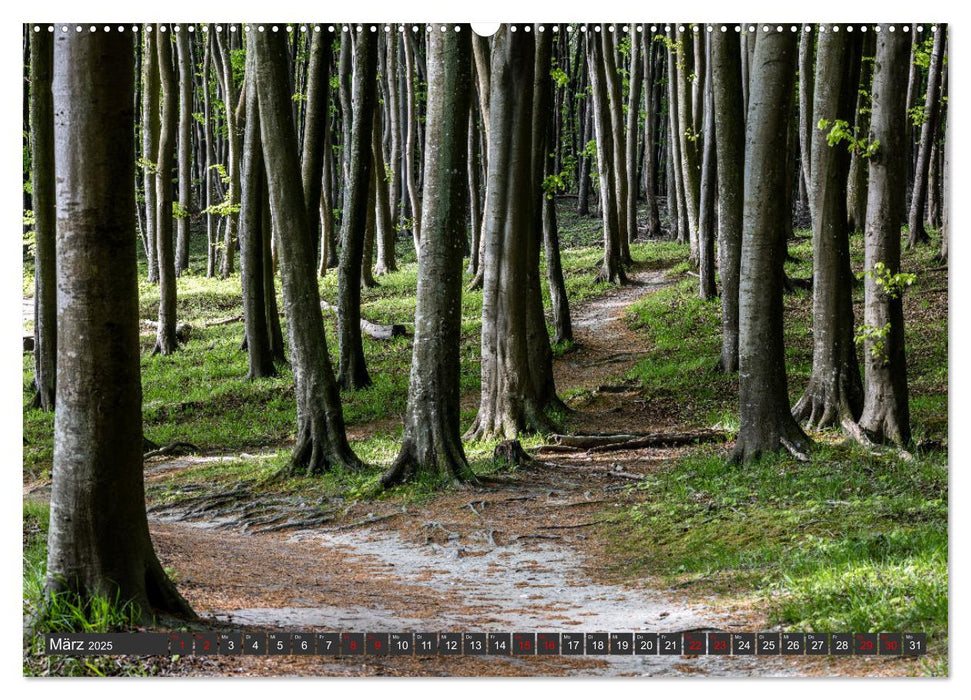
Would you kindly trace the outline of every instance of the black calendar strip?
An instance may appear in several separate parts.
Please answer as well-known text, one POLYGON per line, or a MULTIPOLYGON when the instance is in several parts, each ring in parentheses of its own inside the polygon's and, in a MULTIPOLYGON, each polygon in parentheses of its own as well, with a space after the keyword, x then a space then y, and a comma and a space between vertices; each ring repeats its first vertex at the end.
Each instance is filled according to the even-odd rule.
POLYGON ((660 633, 642 632, 592 633, 562 632, 406 632, 332 633, 310 632, 202 632, 181 633, 47 634, 44 646, 45 654, 77 656, 103 655, 267 655, 364 656, 604 656, 627 655, 842 656, 893 656, 926 654, 926 634, 916 633, 689 632, 660 633))

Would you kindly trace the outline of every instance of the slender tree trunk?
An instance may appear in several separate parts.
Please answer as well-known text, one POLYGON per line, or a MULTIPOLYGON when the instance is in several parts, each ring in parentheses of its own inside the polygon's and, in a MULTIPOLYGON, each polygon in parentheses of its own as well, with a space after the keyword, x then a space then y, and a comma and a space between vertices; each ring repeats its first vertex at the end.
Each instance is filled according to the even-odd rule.
POLYGON ((628 158, 624 130, 622 91, 616 64, 613 33, 608 32, 608 25, 603 23, 601 34, 606 92, 609 100, 610 137, 613 141, 613 156, 606 164, 613 169, 614 200, 617 211, 618 246, 621 263, 629 265, 632 261, 629 250, 628 217, 627 209, 628 203, 628 188, 626 162, 628 158))
POLYGON ((364 357, 360 321, 361 276, 367 227, 369 191, 372 170, 371 139, 376 91, 377 41, 365 31, 357 36, 354 47, 354 74, 351 110, 354 119, 345 126, 351 128, 348 178, 346 182, 341 234, 342 244, 339 263, 338 318, 339 364, 338 379, 341 389, 348 390, 364 388, 371 384, 364 357))
POLYGON ((192 117, 194 69, 191 54, 188 24, 176 25, 179 29, 175 34, 178 65, 179 112, 178 117, 178 198, 180 213, 176 220, 177 224, 175 266, 175 275, 179 276, 189 270, 189 249, 192 178, 192 149, 191 134, 193 121, 192 117))
MULTIPOLYGON (((389 203, 393 236, 397 238, 397 228, 400 222, 399 204, 401 176, 401 111, 399 86, 400 74, 398 55, 398 45, 397 26, 393 24, 387 40, 387 64, 388 126, 390 133, 390 158, 391 180, 389 184, 389 203)), ((386 270, 390 272, 396 269, 393 247, 389 252, 391 256, 385 263, 386 270)))
POLYGON ((811 188, 812 179, 811 166, 811 142, 813 127, 811 123, 814 97, 815 75, 813 68, 815 53, 815 47, 816 35, 815 26, 811 24, 803 24, 799 48, 799 122, 801 170, 802 179, 805 185, 811 221, 815 219, 815 215, 812 209, 813 199, 811 188))
MULTIPOLYGON (((383 169, 379 175, 378 168, 380 161, 380 133, 378 129, 372 128, 371 140, 377 139, 378 158, 373 160, 371 172, 369 177, 366 213, 366 226, 362 252, 361 275, 361 287, 367 289, 379 286, 373 275, 373 264, 376 233, 377 203, 376 191, 378 178, 383 176, 383 169)), ((379 111, 376 107, 373 111, 373 118, 380 119, 379 111)))
MULTIPOLYGON (((248 379, 275 376, 276 372, 273 362, 266 310, 265 297, 263 232, 265 175, 260 130, 259 104, 255 80, 247 80, 245 86, 245 105, 246 121, 244 129, 243 156, 241 166, 242 199, 239 232, 242 293, 246 342, 249 364, 248 379)), ((252 76, 255 66, 253 53, 249 51, 246 62, 246 72, 252 76)))
MULTIPOLYGON (((236 122, 234 105, 237 99, 237 91, 234 80, 229 47, 221 32, 216 32, 216 44, 219 50, 222 73, 221 85, 224 103, 227 131, 228 163, 227 174, 229 178, 229 202, 232 209, 238 208, 240 203, 240 156, 241 136, 236 122)), ((227 215, 227 222, 223 244, 223 254, 220 273, 224 279, 234 272, 234 256, 237 240, 238 212, 232 212, 227 215)))
POLYGON ((679 107, 678 74, 676 65, 679 61, 675 30, 672 26, 668 38, 670 44, 668 48, 668 81, 669 127, 670 155, 668 169, 674 185, 674 207, 669 200, 669 218, 673 212, 672 225, 676 232, 676 238, 679 243, 689 243, 689 228, 685 203, 684 184, 684 171, 682 167, 682 140, 679 135, 679 107))
POLYGON ((593 140, 593 108, 592 101, 588 98, 584 100, 586 117, 584 123, 582 143, 583 147, 580 164, 580 173, 578 183, 578 205, 577 212, 578 216, 590 216, 589 203, 590 177, 592 158, 584 152, 586 144, 593 140))
POLYGON ((427 476, 444 483, 475 482, 475 477, 465 457, 460 434, 460 359, 462 268, 462 249, 465 236, 465 184, 453 174, 468 167, 467 137, 471 88, 470 27, 461 25, 460 31, 432 32, 429 37, 428 111, 426 116, 429 133, 441 136, 429 141, 425 156, 423 232, 419 247, 419 276, 416 305, 415 332, 407 408, 401 450, 392 467, 382 476, 381 483, 386 486, 427 476))
POLYGON ((173 209, 172 176, 174 141, 177 122, 176 84, 172 62, 171 40, 168 33, 160 30, 165 25, 155 24, 155 32, 159 33, 156 41, 161 90, 161 122, 156 179, 157 257, 159 269, 159 305, 157 339, 154 353, 169 355, 177 349, 176 326, 176 303, 177 299, 175 265, 173 246, 173 209))
POLYGON ((942 199, 941 246, 938 260, 945 265, 948 261, 948 247, 950 228, 951 187, 950 182, 950 142, 948 138, 949 128, 949 119, 944 124, 943 142, 942 146, 943 150, 942 199))
POLYGON ((600 183, 601 209, 604 231, 604 257, 602 267, 597 280, 625 285, 627 281, 621 258, 620 235, 616 197, 617 192, 614 181, 616 170, 613 165, 615 161, 614 140, 610 132, 611 127, 610 108, 608 101, 602 43, 592 32, 587 32, 587 63, 590 73, 590 82, 592 90, 592 108, 596 135, 598 171, 600 183))
POLYGON ((870 159, 867 217, 865 232, 865 290, 864 323, 867 327, 885 330, 877 343, 873 336, 864 343, 865 400, 859 424, 868 436, 879 442, 889 441, 904 445, 910 441, 910 430, 903 306, 900 290, 885 289, 878 281, 874 271, 879 262, 891 276, 900 270, 900 221, 906 206, 906 175, 909 156, 906 146, 910 133, 910 125, 906 110, 906 94, 901 89, 908 72, 908 39, 902 32, 882 31, 877 38, 869 140, 880 140, 879 150, 870 159))
POLYGON ((722 285, 722 346, 718 369, 726 373, 736 373, 739 362, 739 293, 743 220, 745 149, 745 122, 741 93, 741 64, 742 50, 739 34, 715 32, 712 38, 712 73, 714 106, 716 118, 715 140, 717 154, 719 271, 722 285))
POLYGON ((420 238, 421 218, 421 204, 415 172, 416 164, 416 157, 415 153, 418 136, 415 89, 414 85, 415 77, 415 61, 414 57, 416 50, 409 31, 405 31, 404 38, 406 77, 406 134, 405 157, 405 181, 412 214, 412 229, 414 244, 417 252, 420 238))
POLYGON ((468 154, 468 162, 469 212, 471 237, 468 270, 469 274, 476 275, 479 265, 479 253, 481 246, 482 210, 481 184, 479 174, 478 161, 480 156, 478 135, 476 132, 474 103, 470 102, 470 113, 467 142, 468 154))
POLYGON ((359 469, 362 465, 347 443, 339 392, 328 353, 315 271, 313 252, 300 177, 296 135, 291 112, 286 69, 286 34, 249 32, 247 48, 255 54, 254 78, 257 84, 263 147, 273 225, 279 244, 281 278, 293 366, 295 392, 297 399, 297 438, 291 462, 291 472, 317 474, 329 468, 359 469))
POLYGON ((833 32, 828 25, 819 37, 813 119, 812 168, 815 219, 813 223, 813 368, 806 391, 793 409, 793 417, 811 427, 823 428, 859 418, 863 403, 863 390, 854 339, 854 324, 852 298, 853 277, 850 265, 846 202, 846 187, 849 165, 847 144, 839 143, 831 146, 828 142, 829 128, 819 128, 820 120, 852 122, 859 82, 861 40, 845 31, 833 32))
POLYGON ((269 337, 270 350, 274 363, 281 365, 286 364, 285 348, 276 295, 274 276, 275 270, 272 250, 274 238, 270 202, 268 177, 266 171, 264 161, 263 170, 262 205, 262 218, 261 233, 262 237, 263 293, 263 300, 269 337))
POLYGON ((372 140, 373 175, 375 191, 375 233, 377 252, 377 261, 374 274, 384 275, 397 269, 395 257, 395 232, 392 216, 388 173, 393 180, 393 172, 386 171, 386 165, 383 159, 383 150, 381 144, 380 110, 376 104, 372 140))
POLYGON ((648 211, 647 238, 658 238, 661 234, 661 229, 657 198, 657 160, 654 155, 657 148, 657 116, 660 112, 660 89, 659 85, 660 67, 656 59, 652 58, 656 53, 645 33, 643 58, 645 78, 649 86, 646 97, 646 112, 644 132, 644 148, 645 152, 644 169, 644 192, 648 211))
POLYGON ((55 404, 57 353, 56 219, 55 165, 54 158, 54 120, 52 86, 53 72, 53 35, 45 31, 30 33, 30 129, 32 204, 35 219, 34 232, 34 394, 30 407, 53 412, 55 404))
POLYGON ((534 37, 532 32, 512 31, 504 23, 493 37, 491 73, 489 167, 485 236, 486 252, 483 281, 481 391, 479 412, 466 437, 471 439, 512 438, 528 430, 550 431, 552 425, 545 415, 531 376, 527 342, 527 311, 524 291, 527 287, 527 244, 530 227, 534 225, 533 211, 536 193, 532 191, 532 98, 534 71, 534 37))
POLYGON ((946 26, 940 23, 935 34, 929 69, 924 112, 924 121, 921 127, 921 134, 909 216, 909 231, 908 248, 929 240, 925 229, 924 218, 928 190, 927 183, 932 148, 937 131, 940 108, 940 93, 941 73, 946 41, 946 26))
POLYGON ((99 32, 83 37, 59 33, 55 39, 53 93, 57 210, 58 342, 57 365, 62 377, 57 386, 50 521, 45 596, 49 605, 54 596, 68 594, 84 608, 97 596, 122 603, 132 602, 141 621, 151 622, 153 612, 193 617, 193 611, 166 575, 154 551, 146 519, 142 453, 142 397, 140 377, 134 181, 133 33, 99 32))
MULTIPOLYGON (((715 203, 717 182, 715 140, 714 101, 712 85, 711 60, 705 60, 706 70, 703 93, 704 104, 703 135, 703 152, 699 220, 699 252, 700 298, 711 299, 717 295, 715 280, 715 203)), ((706 38, 704 51, 710 53, 710 34, 706 38)), ((701 76, 695 79, 701 81, 701 76)))
MULTIPOLYGON (((212 58, 212 40, 211 32, 205 38, 205 46, 202 82, 203 93, 204 117, 203 133, 205 144, 205 150, 204 171, 202 175, 205 209, 209 210, 215 203, 213 196, 213 177, 212 166, 214 162, 214 152, 212 140, 212 114, 210 96, 210 82, 209 77, 212 58)), ((207 242, 206 277, 211 278, 215 275, 217 234, 218 229, 216 224, 215 217, 212 213, 206 213, 207 242)))
POLYGON ((694 130, 689 79, 694 70, 694 54, 692 36, 682 33, 678 41, 679 47, 679 58, 676 62, 674 77, 677 88, 677 136, 679 143, 683 188, 690 255, 691 260, 698 261, 698 223, 700 184, 700 161, 698 149, 699 134, 694 130))
POLYGON ((152 25, 143 25, 142 94, 142 121, 141 125, 143 169, 143 181, 146 215, 146 252, 148 282, 158 283, 157 240, 157 209, 155 195, 159 129, 159 74, 155 32, 146 30, 152 25))
MULTIPOLYGON (((850 232, 863 231, 866 219, 868 159, 854 149, 851 158, 847 190, 847 204, 848 226, 850 232)), ((875 33, 868 33, 863 41, 863 56, 860 83, 856 98, 856 107, 854 113, 856 134, 862 139, 869 130, 870 96, 873 74, 873 58, 875 50, 875 33)))
POLYGON ((796 37, 788 32, 769 32, 757 42, 751 66, 750 101, 746 129, 744 183, 744 198, 739 307, 739 381, 740 427, 733 456, 735 462, 750 462, 763 454, 783 450, 804 455, 811 443, 789 412, 783 329, 783 266, 786 249, 784 218, 791 214, 785 210, 786 162, 779 154, 784 153, 788 140, 797 52, 796 37))
POLYGON ((626 146, 625 173, 627 184, 626 219, 626 230, 629 242, 633 242, 638 236, 637 221, 637 161, 638 126, 643 80, 641 73, 642 68, 640 56, 640 38, 632 28, 630 36, 631 47, 630 56, 629 91, 626 120, 626 146))
POLYGON ((306 112, 301 161, 301 176, 306 206, 307 218, 312 244, 316 243, 318 227, 321 221, 320 206, 324 161, 324 149, 331 147, 323 137, 327 135, 323 125, 329 120, 329 100, 330 88, 329 83, 332 34, 324 31, 314 32, 312 39, 308 64, 306 112))
POLYGON ((336 237, 334 223, 334 195, 336 178, 334 174, 334 158, 331 125, 331 120, 328 115, 323 121, 322 183, 321 196, 319 204, 321 227, 320 252, 318 273, 322 278, 329 268, 336 267, 337 263, 336 237))

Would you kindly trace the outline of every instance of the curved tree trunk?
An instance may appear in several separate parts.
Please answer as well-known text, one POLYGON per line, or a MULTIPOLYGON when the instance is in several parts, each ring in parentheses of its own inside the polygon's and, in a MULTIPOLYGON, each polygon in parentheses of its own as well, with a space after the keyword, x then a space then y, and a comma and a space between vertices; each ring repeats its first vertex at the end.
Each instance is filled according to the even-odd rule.
POLYGON ((738 371, 739 353, 739 281, 743 220, 745 145, 745 123, 741 93, 741 63, 742 49, 739 34, 715 32, 712 38, 712 70, 714 106, 717 124, 715 133, 718 168, 717 178, 718 188, 719 270, 722 286, 722 347, 718 368, 726 374, 738 371))
POLYGON ((813 238, 813 367, 806 391, 793 409, 793 417, 811 427, 823 428, 859 418, 863 403, 863 391, 854 338, 854 322, 852 298, 853 278, 850 264, 849 241, 846 207, 846 191, 849 166, 849 153, 846 143, 831 145, 827 141, 830 128, 819 128, 820 120, 852 122, 859 83, 861 39, 843 31, 834 33, 829 26, 819 37, 813 120, 812 167, 814 205, 813 238))
POLYGON ((193 611, 166 575, 154 551, 147 524, 142 463, 142 397, 140 375, 134 181, 133 34, 98 32, 83 37, 58 33, 54 50, 55 167, 58 196, 57 223, 57 268, 59 296, 57 365, 63 375, 57 386, 50 521, 45 596, 49 603, 54 595, 68 594, 84 607, 96 596, 135 604, 140 620, 151 623, 153 612, 193 617, 193 611))
POLYGON ((900 294, 888 294, 872 273, 878 263, 882 263, 890 274, 898 274, 900 267, 900 221, 906 206, 906 178, 909 155, 906 146, 910 133, 909 120, 906 110, 906 93, 901 89, 908 74, 909 41, 904 33, 883 31, 877 39, 869 140, 880 140, 879 150, 870 158, 870 176, 865 237, 865 270, 871 272, 865 278, 864 324, 881 330, 890 326, 878 346, 869 338, 863 347, 866 384, 865 400, 859 426, 877 442, 890 441, 904 445, 910 441, 910 428, 902 298, 900 294))
POLYGON ((419 276, 416 305, 415 332, 407 408, 401 450, 393 465, 381 478, 382 485, 387 486, 428 476, 440 482, 453 483, 476 480, 464 454, 460 432, 460 356, 462 269, 462 242, 465 237, 465 183, 453 174, 468 167, 467 130, 471 92, 470 27, 462 26, 460 31, 432 32, 429 37, 427 126, 430 133, 441 137, 429 140, 425 158, 425 192, 422 216, 424 226, 419 248, 419 276))
POLYGON ((485 235, 486 252, 483 279, 481 393, 479 412, 466 436, 471 439, 514 438, 521 432, 552 429, 531 379, 527 339, 527 311, 524 291, 527 287, 527 240, 534 222, 533 211, 537 194, 533 190, 531 133, 534 62, 534 38, 532 32, 512 31, 504 23, 493 37, 491 74, 489 165, 485 235))
MULTIPOLYGON (((242 200, 239 227, 241 279, 246 345, 249 363, 248 379, 275 376, 265 303, 264 256, 263 236, 265 172, 260 134, 260 119, 258 98, 255 81, 250 79, 245 86, 245 107, 246 121, 244 129, 243 156, 241 167, 242 200)), ((246 70, 252 76, 254 68, 254 57, 251 52, 247 55, 246 70)))
POLYGON ((143 31, 151 25, 143 25, 142 92, 141 126, 142 148, 141 154, 145 164, 143 168, 143 181, 146 215, 146 253, 148 282, 158 283, 157 240, 156 177, 159 130, 159 78, 155 31, 143 31))
POLYGON ((57 342, 56 229, 55 206, 54 119, 52 90, 53 66, 53 34, 43 31, 30 33, 30 128, 32 203, 35 220, 34 265, 35 286, 34 295, 34 392, 31 407, 53 412, 55 406, 57 342))
POLYGON ((328 353, 314 263, 313 248, 306 221, 295 129, 292 117, 286 67, 287 46, 285 33, 249 32, 248 49, 254 53, 264 158, 269 186, 269 198, 274 230, 277 238, 286 317, 291 349, 297 409, 298 432, 291 463, 291 472, 316 474, 330 468, 358 469, 362 464, 348 446, 338 388, 328 353))
POLYGON ((908 247, 928 241, 929 237, 926 232, 924 220, 928 189, 927 183, 931 154, 937 131, 940 108, 940 88, 942 66, 946 40, 946 25, 940 24, 935 34, 929 69, 924 112, 924 121, 921 128, 921 134, 909 216, 909 232, 908 247))
POLYGON ((178 25, 179 31, 175 33, 178 65, 179 110, 178 119, 178 198, 180 213, 177 219, 176 251, 175 258, 175 273, 177 277, 189 269, 189 247, 192 176, 191 144, 194 68, 191 55, 188 24, 178 25))
POLYGON ((363 31, 356 38, 354 48, 354 74, 351 109, 345 128, 351 129, 348 178, 346 182, 341 234, 342 244, 339 261, 338 307, 339 383, 343 390, 359 389, 371 385, 365 362, 360 324, 361 277, 367 225, 372 168, 371 141, 376 90, 377 44, 375 38, 363 31))
POLYGON ((783 450, 803 454, 809 449, 810 442, 792 416, 789 409, 783 328, 783 266, 786 249, 784 218, 791 214, 785 210, 786 161, 778 155, 784 153, 788 142, 796 58, 796 37, 788 32, 769 32, 757 42, 751 66, 750 102, 746 127, 744 181, 745 185, 741 260, 739 378, 740 428, 732 458, 737 462, 749 462, 764 454, 783 450))
POLYGON ((169 355, 177 349, 176 326, 176 303, 177 299, 175 265, 173 246, 173 205, 172 178, 173 154, 177 121, 176 102, 176 84, 172 63, 171 43, 168 33, 159 31, 164 25, 156 24, 155 28, 161 90, 161 123, 155 185, 156 195, 157 243, 157 257, 159 269, 159 302, 157 339, 154 353, 169 355))

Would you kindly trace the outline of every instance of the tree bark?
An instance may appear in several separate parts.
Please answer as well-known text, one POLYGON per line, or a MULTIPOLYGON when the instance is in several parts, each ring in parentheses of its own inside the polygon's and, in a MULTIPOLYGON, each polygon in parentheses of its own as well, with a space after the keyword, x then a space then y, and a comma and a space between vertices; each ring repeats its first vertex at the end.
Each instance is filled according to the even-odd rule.
POLYGON ((739 353, 739 282, 743 221, 745 149, 745 121, 741 93, 741 63, 742 49, 739 35, 729 31, 724 33, 715 32, 712 38, 712 69, 714 105, 717 124, 715 132, 717 156, 719 269, 722 286, 722 346, 718 369, 728 374, 738 371, 739 353))
POLYGON ((606 90, 609 101, 610 136, 613 142, 613 156, 606 164, 613 169, 613 182, 615 190, 614 200, 617 211, 617 241, 621 263, 624 265, 632 263, 629 247, 628 220, 628 185, 626 164, 628 157, 624 132, 623 106, 620 79, 616 65, 613 33, 608 31, 609 24, 601 24, 602 58, 606 90))
POLYGON ((910 431, 903 307, 901 293, 893 293, 879 284, 874 272, 876 265, 881 262, 892 276, 900 270, 900 223, 906 204, 907 143, 910 131, 905 92, 901 89, 908 73, 909 40, 902 32, 882 31, 877 38, 869 140, 879 140, 880 146, 870 160, 867 218, 865 230, 865 291, 864 326, 887 330, 878 345, 871 336, 864 344, 865 400, 859 425, 870 438, 879 442, 889 441, 904 445, 910 442, 910 431))
POLYGON ((375 106, 372 142, 373 175, 375 191, 375 234, 377 253, 377 261, 375 267, 375 274, 384 275, 397 269, 395 257, 395 231, 392 218, 388 174, 393 178, 393 171, 386 171, 381 140, 382 130, 380 126, 381 113, 376 102, 375 106))
MULTIPOLYGON (((847 189, 847 205, 848 227, 850 232, 862 231, 866 220, 868 159, 854 149, 851 156, 847 189)), ((868 33, 863 41, 860 84, 856 97, 856 106, 854 111, 855 129, 858 138, 862 138, 869 132, 870 98, 873 74, 873 60, 875 49, 875 33, 868 33)))
POLYGON ((946 25, 940 24, 935 34, 929 69, 924 112, 924 121, 921 128, 921 134, 909 216, 909 229, 908 248, 929 240, 925 227, 924 219, 928 190, 927 184, 931 153, 936 135, 940 110, 940 87, 942 67, 946 41, 946 25))
POLYGON ((735 462, 749 462, 764 454, 786 449, 802 455, 809 449, 810 442, 792 416, 789 409, 783 329, 783 266, 786 249, 784 218, 791 214, 784 210, 786 180, 786 163, 778 154, 784 153, 788 139, 796 59, 796 37, 788 32, 769 32, 757 42, 751 67, 750 100, 746 128, 740 296, 739 394, 740 426, 733 456, 735 462))
POLYGON ((367 226, 370 182, 372 174, 371 139, 376 96, 377 41, 366 32, 361 32, 356 38, 354 48, 354 78, 352 88, 351 114, 345 128, 351 128, 348 178, 346 182, 341 234, 342 246, 339 259, 338 314, 339 367, 338 380, 343 390, 355 390, 369 386, 371 382, 365 363, 360 325, 361 276, 367 226))
POLYGON ((141 622, 151 623, 153 612, 194 617, 194 612, 167 577, 153 549, 146 518, 142 463, 142 397, 140 377, 134 181, 133 34, 99 32, 83 37, 59 33, 55 39, 53 88, 57 213, 58 337, 57 365, 62 375, 57 387, 51 503, 45 595, 49 604, 54 596, 68 595, 85 608, 97 597, 134 605, 141 622))
POLYGON ((34 394, 30 407, 52 412, 55 406, 57 345, 56 227, 56 207, 54 145, 54 120, 52 86, 53 72, 53 35, 45 31, 30 33, 30 128, 32 204, 35 219, 34 230, 34 394))
POLYGON ((812 123, 815 82, 815 74, 813 68, 815 53, 816 29, 813 24, 803 24, 799 47, 799 136, 801 167, 801 175, 805 185, 811 221, 815 219, 815 214, 813 210, 813 197, 811 189, 812 177, 811 166, 812 162, 811 149, 813 127, 812 123))
MULTIPOLYGON (((229 201, 231 208, 238 208, 240 204, 240 161, 241 133, 236 123, 235 106, 238 96, 233 75, 228 38, 224 38, 222 32, 216 32, 216 39, 222 76, 220 82, 223 96, 227 133, 227 147, 228 164, 227 173, 229 180, 229 201)), ((231 212, 227 216, 220 273, 224 279, 233 273, 235 249, 237 242, 238 212, 231 212)))
POLYGON ((155 31, 146 31, 151 25, 143 25, 144 39, 142 65, 142 121, 141 125, 143 169, 143 181, 146 215, 146 244, 147 276, 149 282, 158 283, 157 240, 156 181, 159 129, 159 75, 155 31))
POLYGON ((307 70, 306 108, 301 163, 301 175, 307 218, 312 244, 316 244, 317 231, 321 222, 320 203, 323 177, 324 157, 324 149, 331 146, 324 139, 326 132, 323 125, 329 120, 330 70, 330 58, 332 54, 332 33, 323 31, 313 33, 307 70))
POLYGON ((689 243, 689 226, 685 204, 684 181, 684 171, 682 165, 682 140, 679 134, 679 98, 677 65, 679 52, 675 34, 676 28, 671 27, 668 36, 668 100, 669 110, 668 129, 670 156, 668 167, 674 187, 674 207, 669 200, 669 219, 673 215, 672 228, 676 230, 676 239, 678 243, 689 243))
POLYGON ((404 36, 404 47, 406 74, 406 136, 404 173, 407 192, 412 213, 412 230, 414 244, 417 252, 420 239, 421 217, 421 204, 415 172, 416 144, 418 137, 415 89, 414 85, 415 77, 415 62, 414 55, 416 50, 409 31, 405 31, 404 36))
POLYGON ((661 236, 661 229, 657 198, 657 160, 655 156, 658 138, 656 127, 660 110, 660 67, 656 59, 651 57, 657 54, 645 32, 643 58, 645 79, 649 86, 646 97, 646 111, 644 131, 644 192, 648 211, 647 238, 655 238, 661 236))
POLYGON ((482 323, 482 373, 480 407, 476 419, 465 436, 471 439, 512 438, 528 430, 548 431, 553 427, 544 413, 531 376, 527 342, 527 316, 524 290, 527 286, 527 245, 537 193, 533 192, 531 129, 534 68, 534 37, 532 32, 510 31, 510 25, 503 24, 493 38, 491 73, 489 165, 485 235, 486 254, 484 264, 482 323))
POLYGON ((193 121, 192 117, 194 70, 191 54, 188 24, 174 25, 180 29, 175 33, 178 67, 179 110, 178 117, 178 198, 180 213, 176 220, 177 224, 175 264, 175 275, 179 276, 189 270, 189 248, 192 177, 192 143, 191 134, 193 121))
POLYGON ((462 252, 465 235, 465 183, 453 175, 468 167, 467 137, 471 91, 471 28, 465 25, 457 33, 447 24, 445 32, 431 32, 428 45, 428 94, 427 129, 437 137, 428 141, 425 156, 423 230, 419 248, 419 276, 416 305, 415 332, 407 408, 401 450, 393 465, 380 479, 383 486, 429 477, 443 483, 475 482, 475 477, 465 457, 460 434, 460 364, 462 252))
MULTIPOLYGON (((704 107, 703 130, 703 153, 700 198, 698 241, 699 249, 699 273, 700 279, 699 292, 701 299, 713 299, 717 294, 715 279, 715 205, 717 181, 716 164, 714 106, 711 59, 704 61, 706 67, 703 92, 704 107)), ((705 52, 710 53, 710 33, 705 38, 705 52)), ((695 81, 703 79, 698 76, 695 81)))
POLYGON ((811 427, 823 428, 859 418, 863 403, 863 391, 855 345, 852 297, 853 278, 850 266, 849 241, 846 208, 846 186, 849 167, 849 151, 845 143, 828 144, 829 127, 819 128, 820 121, 852 123, 859 83, 861 40, 845 31, 835 32, 828 25, 819 37, 813 119, 812 168, 815 219, 813 223, 813 367, 807 388, 793 410, 793 417, 811 427))
POLYGON ((471 239, 469 249, 469 259, 468 270, 469 274, 476 275, 479 267, 479 253, 481 246, 482 212, 481 181, 480 183, 478 162, 480 156, 478 135, 476 131, 474 103, 470 102, 470 117, 468 121, 468 134, 467 138, 468 160, 469 215, 471 239))
POLYGON ((178 341, 176 335, 176 304, 177 298, 175 264, 173 245, 173 209, 172 176, 174 140, 177 122, 176 101, 176 84, 172 62, 171 42, 168 32, 161 32, 163 24, 156 24, 155 29, 161 91, 161 122, 155 186, 156 193, 157 243, 157 256, 159 271, 159 305, 157 338, 154 354, 169 355, 177 349, 178 341))
POLYGON ((297 409, 298 434, 291 462, 291 472, 317 474, 329 468, 359 469, 362 465, 347 443, 339 392, 328 353, 315 271, 314 259, 300 177, 296 135, 292 118, 286 71, 286 37, 284 33, 250 32, 248 38, 249 50, 254 52, 264 158, 269 188, 269 198, 274 230, 277 237, 287 325, 290 341, 297 409))
POLYGON ((691 260, 698 262, 698 224, 700 181, 700 160, 698 150, 698 134, 694 129, 694 122, 691 106, 691 88, 688 78, 694 70, 693 41, 689 34, 681 33, 678 42, 679 47, 674 80, 677 87, 677 122, 678 128, 676 132, 680 150, 684 200, 686 209, 686 221, 688 229, 688 240, 691 260))
MULTIPOLYGON (((245 87, 245 105, 246 121, 244 129, 243 156, 241 166, 242 199, 239 228, 241 279, 246 345, 249 363, 248 379, 275 376, 276 372, 273 361, 265 300, 264 259, 263 235, 265 172, 260 134, 259 104, 255 80, 247 80, 245 87)), ((247 74, 254 75, 254 55, 249 51, 246 62, 247 74)))
POLYGON ((627 280, 621 257, 620 234, 615 182, 615 141, 611 133, 612 124, 607 93, 602 41, 592 32, 587 32, 586 40, 587 60, 592 91, 592 109, 596 135, 598 170, 600 184, 601 208, 604 230, 604 259, 597 281, 625 284, 627 280))
MULTIPOLYGON (((210 97, 210 82, 209 78, 212 55, 213 38, 210 32, 205 39, 205 50, 204 54, 202 83, 203 91, 203 135, 205 143, 204 150, 205 155, 202 177, 205 209, 208 210, 215 204, 213 196, 213 177, 212 166, 215 159, 214 155, 212 127, 212 113, 210 97)), ((207 244, 206 269, 206 277, 211 278, 215 275, 216 255, 218 229, 213 213, 206 213, 207 244)))
POLYGON ((629 91, 626 120, 626 144, 625 175, 627 183, 626 220, 625 227, 629 242, 633 242, 638 236, 637 219, 637 161, 638 126, 643 80, 641 73, 642 68, 640 56, 640 38, 631 26, 630 41, 631 45, 630 54, 629 91))

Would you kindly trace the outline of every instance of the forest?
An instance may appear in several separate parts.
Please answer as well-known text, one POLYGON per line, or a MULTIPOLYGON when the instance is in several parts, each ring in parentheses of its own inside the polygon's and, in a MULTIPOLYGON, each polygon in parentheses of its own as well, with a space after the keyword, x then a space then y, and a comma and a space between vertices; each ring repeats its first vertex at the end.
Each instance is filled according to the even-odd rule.
POLYGON ((255 675, 717 675, 879 676, 948 675, 948 29, 944 24, 503 24, 488 37, 466 24, 277 24, 23 25, 23 675, 204 676, 255 675), (921 657, 471 657, 57 657, 41 653, 44 631, 279 631, 757 631, 926 633, 929 653, 921 657))

